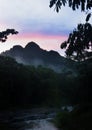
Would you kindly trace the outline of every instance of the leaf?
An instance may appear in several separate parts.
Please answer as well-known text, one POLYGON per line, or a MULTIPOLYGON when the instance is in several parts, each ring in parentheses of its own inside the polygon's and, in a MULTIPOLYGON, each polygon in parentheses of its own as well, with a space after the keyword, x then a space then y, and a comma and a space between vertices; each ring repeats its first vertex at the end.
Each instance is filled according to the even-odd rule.
POLYGON ((51 6, 52 8, 55 3, 56 5, 57 0, 51 0, 50 3, 49 7, 51 8, 51 6))
POLYGON ((91 16, 91 13, 89 13, 86 18, 86 22, 88 22, 91 16))
POLYGON ((61 47, 61 49, 68 47, 67 46, 67 42, 66 41, 62 43, 60 47, 61 47))

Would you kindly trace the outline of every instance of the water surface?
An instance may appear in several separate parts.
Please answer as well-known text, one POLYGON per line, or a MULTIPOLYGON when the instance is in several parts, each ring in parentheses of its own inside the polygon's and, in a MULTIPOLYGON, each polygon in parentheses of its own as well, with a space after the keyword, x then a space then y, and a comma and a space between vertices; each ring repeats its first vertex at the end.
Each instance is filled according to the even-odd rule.
POLYGON ((56 110, 50 109, 48 109, 50 110, 41 108, 39 109, 25 110, 9 111, 8 112, 4 111, 5 112, 0 113, 0 130, 57 130, 57 129, 51 121, 55 116, 56 112, 56 110))

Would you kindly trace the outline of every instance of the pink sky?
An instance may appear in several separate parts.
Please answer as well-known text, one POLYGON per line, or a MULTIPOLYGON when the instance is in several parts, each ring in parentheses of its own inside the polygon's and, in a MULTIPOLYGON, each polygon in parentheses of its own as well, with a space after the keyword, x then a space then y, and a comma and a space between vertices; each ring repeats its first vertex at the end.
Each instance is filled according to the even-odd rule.
POLYGON ((54 9, 49 8, 49 4, 50 0, 41 0, 37 1, 33 0, 0 0, 0 31, 3 31, 7 29, 8 28, 12 29, 13 28, 18 31, 19 31, 19 34, 15 36, 9 36, 8 40, 4 43, 1 43, 0 46, 0 52, 7 50, 11 48, 15 45, 20 45, 24 47, 29 42, 33 41, 37 43, 41 48, 48 50, 55 50, 59 52, 61 54, 63 54, 63 50, 60 49, 60 44, 67 39, 67 35, 75 28, 77 24, 83 22, 85 18, 85 13, 80 12, 80 10, 76 11, 74 11, 70 8, 66 6, 65 9, 63 6, 58 14, 54 10, 54 9), (71 18, 69 17, 72 16, 71 18))
POLYGON ((16 35, 10 35, 5 43, 1 43, 0 46, 0 52, 2 52, 11 48, 15 45, 22 45, 20 46, 25 47, 27 43, 31 42, 32 41, 36 42, 41 48, 50 51, 48 50, 53 50, 57 51, 62 55, 64 55, 64 51, 60 49, 60 47, 61 43, 67 39, 67 36, 52 35, 40 34, 34 33, 36 34, 30 33, 20 33, 16 35))
POLYGON ((20 45, 24 47, 25 47, 26 44, 32 41, 36 42, 41 48, 48 50, 53 50, 58 51, 61 55, 63 51, 63 50, 60 49, 60 47, 61 43, 67 39, 67 36, 52 35, 39 34, 35 33, 37 34, 25 33, 27 34, 23 33, 25 34, 19 34, 15 36, 11 36, 9 39, 9 41, 14 42, 15 42, 20 45))

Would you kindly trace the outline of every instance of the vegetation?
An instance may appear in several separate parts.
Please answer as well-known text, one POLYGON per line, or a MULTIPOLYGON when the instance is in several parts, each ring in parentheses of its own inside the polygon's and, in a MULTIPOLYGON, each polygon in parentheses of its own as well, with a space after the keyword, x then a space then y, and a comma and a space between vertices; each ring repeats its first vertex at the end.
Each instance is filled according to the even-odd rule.
POLYGON ((6 41, 8 37, 8 35, 13 34, 11 35, 18 34, 18 32, 13 29, 8 29, 5 31, 0 32, 0 42, 6 42, 6 41))
MULTIPOLYGON (((76 80, 75 79, 76 88, 74 92, 73 100, 74 106, 74 110, 70 112, 66 111, 60 112, 56 118, 55 122, 57 126, 61 129, 68 130, 91 130, 92 128, 92 123, 91 125, 92 119, 92 89, 91 85, 92 71, 92 37, 91 39, 92 31, 92 26, 90 23, 86 22, 85 24, 78 24, 77 29, 74 30, 73 33, 70 34, 68 40, 61 44, 61 48, 66 48, 66 56, 68 56, 68 57, 81 62, 78 62, 78 68, 79 74, 76 80)), ((87 22, 87 17, 86 20, 87 22)), ((74 88, 74 83, 73 86, 74 88)))
MULTIPOLYGON (((73 30, 73 31, 69 36, 68 40, 64 42, 61 46, 61 48, 66 48, 66 55, 69 57, 81 62, 76 63, 78 73, 75 77, 71 72, 57 73, 50 69, 39 66, 36 68, 32 66, 26 66, 22 64, 18 64, 14 59, 7 57, 0 56, 0 109, 8 109, 14 107, 23 107, 44 106, 57 106, 59 107, 69 105, 73 106, 74 109, 70 112, 66 110, 59 112, 55 120, 55 124, 61 129, 68 130, 91 130, 92 128, 92 90, 91 84, 92 72, 92 36, 91 38, 92 30, 92 25, 88 22, 91 15, 92 14, 88 14, 86 18, 86 23, 84 24, 78 24, 77 28, 73 30)), ((55 6, 57 13, 63 4, 64 6, 68 3, 70 7, 74 10, 78 9, 81 5, 81 10, 83 11, 91 9, 92 5, 92 2, 89 0, 50 0, 50 7, 55 6)), ((6 30, 5 32, 1 32, 0 35, 0 41, 4 43, 7 39, 7 37, 10 33, 14 34, 18 33, 14 30, 6 30)))
POLYGON ((72 33, 69 34, 69 37, 67 41, 66 41, 61 44, 61 49, 66 48, 66 50, 65 52, 67 57, 74 60, 81 61, 78 66, 79 74, 75 81, 75 86, 73 83, 73 87, 74 89, 76 85, 76 89, 72 92, 74 92, 73 99, 71 102, 74 101, 74 108, 71 112, 67 111, 63 111, 59 112, 55 120, 55 124, 61 129, 66 130, 91 130, 92 128, 92 89, 91 85, 92 71, 92 24, 88 22, 91 16, 91 11, 89 14, 89 11, 92 7, 92 1, 88 0, 50 0, 50 7, 56 6, 55 7, 55 9, 58 13, 61 8, 62 4, 65 7, 68 2, 69 7, 73 9, 74 10, 81 8, 81 11, 87 11, 86 23, 84 24, 78 24, 76 29, 74 29, 72 33))
POLYGON ((82 11, 83 11, 91 9, 92 5, 92 1, 90 0, 50 0, 50 8, 54 6, 55 6, 55 9, 58 13, 61 8, 61 6, 66 6, 67 3, 68 5, 68 6, 74 10, 79 9, 80 6, 81 10, 82 11))
POLYGON ((91 130, 92 128, 92 89, 91 85, 92 71, 92 58, 90 59, 89 59, 85 61, 80 63, 79 67, 78 65, 79 74, 76 80, 75 85, 73 83, 73 88, 76 84, 76 89, 72 92, 74 92, 73 99, 74 102, 72 103, 73 105, 73 109, 70 113, 68 110, 62 111, 59 112, 56 117, 54 123, 55 121, 56 126, 60 128, 60 129, 69 130, 91 130))
POLYGON ((70 105, 74 105, 85 102, 90 102, 92 101, 91 94, 92 91, 90 86, 89 84, 91 81, 92 72, 91 74, 92 67, 91 66, 91 61, 88 61, 88 63, 85 63, 85 62, 79 65, 77 65, 77 68, 79 72, 78 76, 71 75, 73 74, 69 72, 61 73, 57 73, 50 69, 39 66, 36 68, 32 66, 25 66, 21 64, 18 64, 14 59, 7 57, 0 56, 0 106, 1 108, 30 106, 36 105, 53 106, 70 105), (84 68, 81 66, 85 66, 84 68), (86 72, 85 70, 86 67, 86 72), (90 72, 89 70, 90 68, 90 72))
POLYGON ((88 58, 92 57, 92 50, 91 52, 92 48, 92 25, 90 23, 86 22, 85 24, 78 24, 77 29, 74 29, 72 34, 71 32, 69 35, 69 36, 68 40, 62 43, 61 46, 62 50, 64 48, 66 48, 66 55, 69 57, 75 59, 73 60, 77 60, 79 61, 84 60, 88 58))
POLYGON ((72 86, 74 82, 75 78, 73 80, 71 77, 67 78, 69 74, 59 74, 50 69, 39 66, 36 68, 32 66, 25 66, 21 64, 18 64, 14 59, 7 57, 0 56, 0 108, 18 107, 38 105, 58 106, 62 104, 70 103, 70 99, 72 99, 71 93, 74 93, 70 90, 72 90, 72 86))
POLYGON ((92 57, 92 35, 91 37, 92 31, 92 24, 88 23, 89 20, 91 16, 91 11, 89 14, 89 11, 92 7, 92 1, 88 0, 87 1, 85 0, 50 0, 50 7, 53 7, 55 4, 55 8, 58 13, 59 11, 60 10, 62 5, 65 6, 66 6, 67 2, 69 6, 70 7, 74 10, 79 9, 80 5, 81 6, 81 10, 83 11, 87 10, 86 24, 85 22, 85 24, 81 24, 81 23, 77 25, 77 28, 73 30, 73 32, 69 34, 69 36, 68 40, 62 43, 61 45, 61 49, 66 48, 66 51, 65 52, 67 57, 71 58, 75 60, 81 61, 82 60, 86 60, 84 59, 92 57))
POLYGON ((59 113, 58 114, 54 122, 55 122, 56 126, 58 126, 59 129, 70 130, 75 130, 73 129, 78 130, 91 130, 92 128, 92 103, 90 106, 89 104, 87 105, 76 106, 73 111, 69 112, 67 111, 63 111, 59 113))

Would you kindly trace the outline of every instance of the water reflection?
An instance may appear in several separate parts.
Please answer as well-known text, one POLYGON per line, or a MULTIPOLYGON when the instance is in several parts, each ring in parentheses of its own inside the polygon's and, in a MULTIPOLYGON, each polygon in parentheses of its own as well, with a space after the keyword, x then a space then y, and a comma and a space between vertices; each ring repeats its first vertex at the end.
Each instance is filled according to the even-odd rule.
POLYGON ((24 122, 20 122, 16 124, 10 124, 12 123, 7 124, 9 123, 5 123, 1 125, 0 126, 0 130, 57 130, 57 128, 55 128, 55 126, 51 123, 48 121, 44 119, 42 120, 38 120, 40 121, 36 120, 35 122, 26 123, 24 122))
POLYGON ((22 111, 10 112, 6 112, 0 113, 0 130, 58 130, 55 127, 50 121, 55 115, 55 112, 39 111, 40 110, 36 111, 22 111))

